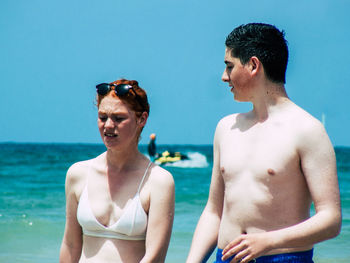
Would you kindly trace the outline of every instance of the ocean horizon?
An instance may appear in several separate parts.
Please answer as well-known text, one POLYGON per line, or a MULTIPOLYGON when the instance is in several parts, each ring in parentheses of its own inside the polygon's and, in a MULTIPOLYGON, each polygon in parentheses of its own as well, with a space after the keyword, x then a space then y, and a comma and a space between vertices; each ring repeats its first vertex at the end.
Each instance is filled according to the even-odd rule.
MULTIPOLYGON (((0 263, 10 262, 29 263, 58 262, 59 252, 65 224, 65 202, 64 187, 66 171, 75 162, 92 158, 105 151, 104 145, 97 143, 29 143, 5 142, 0 144, 0 263)), ((200 215, 206 204, 210 182, 212 165, 212 144, 196 145, 180 144, 182 145, 157 145, 158 151, 179 151, 189 156, 189 160, 185 160, 163 167, 173 174, 176 187, 176 200, 174 225, 166 262, 172 263, 185 262, 191 244, 192 236, 200 215)), ((350 262, 350 195, 350 147, 342 146, 335 146, 343 216, 341 234, 335 238, 316 245, 314 253, 314 263, 336 262, 345 263, 350 262)), ((140 145, 140 151, 146 155, 147 145, 140 145)), ((208 262, 213 262, 213 254, 208 262)))

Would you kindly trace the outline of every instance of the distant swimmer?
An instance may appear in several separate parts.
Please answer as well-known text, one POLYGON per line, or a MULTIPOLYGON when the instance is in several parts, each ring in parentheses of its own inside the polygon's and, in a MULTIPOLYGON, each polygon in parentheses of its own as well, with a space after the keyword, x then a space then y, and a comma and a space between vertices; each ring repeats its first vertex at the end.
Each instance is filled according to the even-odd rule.
POLYGON ((215 132, 212 176, 208 200, 197 226, 188 258, 187 263, 205 262, 217 245, 216 263, 224 262, 257 263, 312 263, 313 244, 338 236, 341 226, 341 212, 339 190, 334 149, 322 124, 308 113, 290 100, 285 89, 285 76, 288 60, 288 48, 283 32, 271 25, 258 23, 244 24, 232 31, 226 39, 225 64, 222 80, 227 83, 236 101, 253 103, 253 109, 249 112, 228 115, 219 121, 215 132), (313 202, 316 212, 310 217, 310 207, 313 202))
POLYGON ((157 154, 155 141, 156 139, 156 134, 152 133, 150 136, 150 141, 148 145, 148 153, 152 161, 154 161, 155 158, 157 158, 158 154, 157 154))

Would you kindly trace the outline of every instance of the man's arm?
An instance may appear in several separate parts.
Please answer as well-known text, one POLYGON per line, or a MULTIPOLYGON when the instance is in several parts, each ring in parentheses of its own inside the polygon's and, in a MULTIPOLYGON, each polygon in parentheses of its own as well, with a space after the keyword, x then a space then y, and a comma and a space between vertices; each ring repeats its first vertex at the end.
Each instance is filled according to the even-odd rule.
POLYGON ((224 193, 224 183, 220 171, 220 162, 218 142, 219 133, 217 128, 214 139, 214 156, 212 176, 208 200, 205 208, 200 218, 196 228, 192 242, 191 248, 187 259, 187 263, 201 262, 207 255, 213 251, 217 243, 218 235, 222 212, 223 207, 224 193))
POLYGON ((304 133, 299 142, 299 147, 300 165, 310 192, 316 210, 316 214, 310 218, 296 225, 284 229, 262 233, 242 235, 231 242, 226 247, 223 252, 223 259, 226 259, 232 255, 236 254, 235 260, 242 259, 240 262, 245 263, 268 252, 269 250, 279 248, 292 248, 310 246, 314 244, 334 237, 339 234, 341 225, 341 214, 339 190, 336 167, 336 161, 333 147, 322 125, 314 121, 311 127, 307 127, 308 131, 304 133))

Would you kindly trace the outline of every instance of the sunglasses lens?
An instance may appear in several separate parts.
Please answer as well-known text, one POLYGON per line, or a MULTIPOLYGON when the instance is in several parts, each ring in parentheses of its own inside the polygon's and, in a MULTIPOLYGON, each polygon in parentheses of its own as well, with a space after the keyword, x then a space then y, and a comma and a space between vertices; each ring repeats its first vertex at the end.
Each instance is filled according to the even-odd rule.
POLYGON ((98 85, 97 84, 96 89, 98 94, 101 95, 106 95, 110 89, 109 84, 105 83, 103 83, 98 85))
POLYGON ((127 84, 121 84, 119 85, 118 85, 115 87, 115 91, 118 96, 122 96, 128 93, 131 88, 131 86, 127 84))

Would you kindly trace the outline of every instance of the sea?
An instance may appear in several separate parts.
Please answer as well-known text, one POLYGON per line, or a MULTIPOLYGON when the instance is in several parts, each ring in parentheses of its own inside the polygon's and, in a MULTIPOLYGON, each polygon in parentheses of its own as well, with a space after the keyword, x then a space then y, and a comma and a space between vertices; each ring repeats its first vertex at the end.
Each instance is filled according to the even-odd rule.
MULTIPOLYGON (((65 224, 65 201, 64 184, 67 169, 75 162, 92 158, 105 151, 105 146, 97 144, 50 144, 0 143, 0 263, 42 263, 58 262, 59 252, 65 224)), ((159 145, 158 150, 180 151, 190 158, 164 167, 174 175, 176 189, 176 202, 174 226, 166 260, 170 263, 178 263, 185 262, 190 246, 195 227, 207 200, 212 166, 212 145, 159 145)), ((350 147, 335 147, 341 196, 343 217, 341 233, 338 237, 315 245, 314 258, 315 263, 337 262, 342 263, 350 263, 350 147)), ((140 145, 140 151, 146 154, 146 145, 140 145)), ((214 262, 214 252, 213 254, 208 262, 214 262)))

